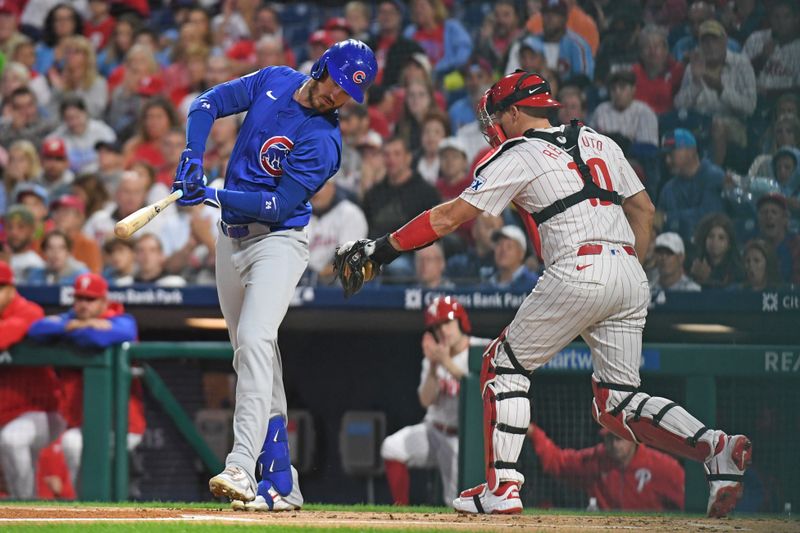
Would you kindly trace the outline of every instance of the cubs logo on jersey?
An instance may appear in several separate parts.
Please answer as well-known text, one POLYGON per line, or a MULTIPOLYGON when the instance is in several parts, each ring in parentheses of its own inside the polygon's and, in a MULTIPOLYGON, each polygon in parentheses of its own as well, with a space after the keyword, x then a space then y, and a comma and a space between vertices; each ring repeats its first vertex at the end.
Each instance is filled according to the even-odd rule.
POLYGON ((294 145, 293 141, 284 136, 273 136, 265 141, 260 148, 260 154, 259 161, 262 168, 267 174, 273 177, 278 177, 282 175, 282 163, 292 149, 294 145))

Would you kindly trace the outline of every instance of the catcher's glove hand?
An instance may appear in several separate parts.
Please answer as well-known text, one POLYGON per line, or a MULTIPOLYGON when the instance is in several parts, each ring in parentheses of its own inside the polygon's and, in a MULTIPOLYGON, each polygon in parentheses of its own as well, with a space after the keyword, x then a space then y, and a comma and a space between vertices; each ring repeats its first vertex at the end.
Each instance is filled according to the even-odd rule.
POLYGON ((334 262, 334 269, 344 290, 344 297, 348 298, 360 290, 365 282, 374 279, 380 272, 381 264, 369 257, 375 252, 375 241, 366 239, 351 241, 337 247, 334 262))

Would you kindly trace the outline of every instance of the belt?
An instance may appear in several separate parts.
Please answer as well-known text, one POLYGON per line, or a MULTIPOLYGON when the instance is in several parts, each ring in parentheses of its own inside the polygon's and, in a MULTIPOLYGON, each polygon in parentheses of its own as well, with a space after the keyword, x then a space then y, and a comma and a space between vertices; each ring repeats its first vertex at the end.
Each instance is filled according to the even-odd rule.
MULTIPOLYGON (((602 254, 604 246, 599 244, 587 244, 580 247, 577 251, 577 256, 598 255, 602 254)), ((636 256, 636 251, 632 246, 624 245, 620 248, 629 255, 636 256)), ((613 256, 620 252, 618 247, 608 246, 608 250, 613 256)))
POLYGON ((432 422, 432 426, 436 429, 444 433, 449 436, 453 436, 458 435, 459 432, 457 427, 448 426, 444 424, 437 422, 432 422))
POLYGON ((301 231, 305 226, 269 226, 265 224, 257 222, 246 224, 228 224, 220 219, 220 231, 227 237, 234 239, 242 239, 248 237, 262 235, 284 230, 290 230, 301 231))

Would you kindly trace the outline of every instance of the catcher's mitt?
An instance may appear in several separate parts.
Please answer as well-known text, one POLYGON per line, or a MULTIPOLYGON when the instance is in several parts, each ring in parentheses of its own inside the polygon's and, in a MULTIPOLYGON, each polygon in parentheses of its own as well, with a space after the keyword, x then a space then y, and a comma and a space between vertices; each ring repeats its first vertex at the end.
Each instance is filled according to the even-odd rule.
POLYGON ((344 290, 344 297, 348 298, 359 291, 365 282, 372 280, 380 273, 381 264, 369 257, 375 248, 375 241, 366 239, 355 241, 348 249, 346 245, 337 248, 334 261, 334 269, 344 290))

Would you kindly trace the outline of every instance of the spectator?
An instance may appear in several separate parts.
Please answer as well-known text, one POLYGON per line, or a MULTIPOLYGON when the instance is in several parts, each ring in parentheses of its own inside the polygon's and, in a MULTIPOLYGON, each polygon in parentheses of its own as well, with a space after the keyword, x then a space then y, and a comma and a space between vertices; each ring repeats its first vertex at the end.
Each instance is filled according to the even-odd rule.
POLYGON ((740 169, 745 162, 738 155, 746 155, 747 137, 745 123, 756 107, 756 85, 752 68, 744 55, 727 50, 725 44, 726 35, 723 27, 718 21, 708 20, 701 25, 699 31, 700 49, 690 55, 690 66, 685 75, 675 101, 676 108, 692 110, 712 117, 712 127, 711 131, 713 160, 715 164, 722 165, 728 160, 729 165, 740 169))
POLYGON ((536 424, 530 424, 528 434, 542 469, 547 474, 585 491, 588 496, 596 499, 598 507, 603 510, 671 511, 684 510, 684 471, 678 461, 666 454, 629 440, 622 439, 604 428, 599 431, 604 441, 592 447, 578 450, 559 448, 536 424))
POLYGON ((417 392, 421 406, 426 409, 426 415, 421 423, 403 428, 385 439, 381 447, 381 456, 384 461, 387 480, 395 505, 409 505, 410 478, 408 468, 429 468, 438 466, 442 481, 443 498, 446 505, 450 505, 457 494, 458 480, 458 409, 460 381, 468 372, 468 357, 471 327, 466 311, 453 296, 437 297, 425 310, 426 331, 422 338, 422 351, 424 355, 419 386, 417 392))
POLYGON ((784 283, 800 283, 800 235, 794 234, 789 231, 789 215, 787 203, 785 198, 781 193, 764 194, 757 203, 758 238, 762 239, 772 247, 777 256, 780 275, 784 283))
POLYGON ((604 36, 597 53, 594 79, 598 81, 605 80, 611 72, 618 70, 632 69, 638 61, 640 56, 639 35, 643 25, 642 10, 640 2, 627 0, 617 0, 616 4, 617 10, 611 21, 609 28, 604 36))
POLYGON ((524 233, 518 226, 506 225, 493 233, 492 238, 494 242, 494 261, 495 271, 488 280, 487 287, 523 292, 530 292, 538 280, 538 275, 530 271, 525 264, 525 259, 527 251, 527 241, 524 233))
POLYGON ((122 147, 119 141, 100 141, 94 145, 97 156, 97 172, 102 182, 110 191, 113 195, 120 181, 125 168, 122 152, 122 147))
POLYGON ((113 204, 110 203, 109 193, 100 177, 96 174, 86 174, 77 178, 70 188, 70 194, 75 195, 83 201, 86 207, 85 215, 87 220, 98 211, 108 208, 113 209, 113 204))
POLYGON ((347 2, 344 8, 345 21, 351 30, 350 37, 365 42, 369 39, 369 30, 372 18, 372 12, 368 3, 362 1, 355 0, 347 2))
POLYGON ((216 239, 218 235, 217 224, 219 217, 218 211, 210 206, 199 205, 197 206, 179 206, 172 216, 172 220, 167 231, 164 231, 161 237, 164 250, 167 257, 164 268, 169 273, 179 275, 189 283, 201 285, 214 285, 216 239))
MULTIPOLYGON (((583 10, 576 0, 567 0, 563 3, 567 4, 568 13, 566 25, 568 29, 577 34, 585 40, 589 46, 593 56, 597 53, 600 42, 600 37, 597 25, 594 19, 583 10)), ((533 34, 540 34, 543 30, 543 12, 539 12, 531 15, 527 22, 527 30, 533 34)), ((554 4, 555 2, 547 0, 543 4, 554 4)))
POLYGON ((743 272, 740 253, 736 243, 736 237, 733 223, 727 215, 720 213, 711 213, 702 219, 695 230, 693 241, 697 250, 690 269, 690 275, 703 289, 716 288, 725 288, 742 280, 743 272))
POLYGON ((421 146, 417 155, 415 167, 417 172, 430 184, 435 184, 440 174, 440 155, 439 150, 440 144, 444 138, 448 137, 450 133, 449 121, 446 115, 438 110, 434 110, 427 113, 422 122, 421 135, 421 146))
POLYGON ((772 128, 772 143, 764 147, 766 153, 762 153, 753 160, 747 173, 748 176, 755 177, 774 176, 773 156, 780 148, 785 147, 797 149, 800 145, 800 120, 797 115, 786 114, 778 117, 775 121, 772 128))
MULTIPOLYGON (((701 0, 692 3, 687 13, 688 23, 688 34, 679 39, 672 48, 672 55, 678 62, 689 63, 691 59, 692 52, 696 49, 701 40, 700 29, 703 24, 709 21, 715 21, 715 8, 711 2, 701 0)), ((738 53, 742 51, 741 44, 729 38, 723 27, 723 41, 727 49, 734 53, 738 53)))
POLYGON ((401 2, 390 0, 383 0, 378 3, 376 14, 377 31, 372 37, 368 44, 375 53, 378 69, 374 84, 388 88, 396 86, 399 82, 401 71, 413 54, 424 52, 421 46, 414 41, 402 36, 403 6, 401 2))
MULTIPOLYGON (((468 172, 467 151, 463 144, 455 137, 448 137, 439 144, 439 157, 441 162, 436 187, 443 200, 449 200, 457 197, 472 183, 472 177, 468 172)), ((473 225, 468 224, 467 233, 473 225)))
POLYGON ((506 73, 513 72, 516 68, 520 68, 529 72, 540 72, 546 68, 546 63, 544 42, 540 36, 527 35, 513 45, 509 54, 509 60, 505 68, 506 73))
POLYGON ((684 271, 685 251, 684 244, 679 234, 672 232, 666 232, 657 236, 655 240, 655 246, 656 262, 658 270, 658 279, 651 283, 651 293, 655 295, 666 290, 670 291, 693 292, 700 291, 701 287, 687 276, 684 271))
POLYGON ((611 74, 607 80, 607 84, 612 101, 600 104, 594 112, 591 122, 598 131, 607 134, 619 133, 636 145, 645 145, 650 153, 654 153, 658 145, 658 120, 654 112, 647 104, 634 99, 636 78, 632 71, 620 70, 611 74))
POLYGON ((442 0, 412 0, 410 3, 412 24, 405 29, 404 36, 419 43, 432 64, 434 78, 439 80, 449 73, 463 67, 472 53, 472 41, 469 34, 459 20, 448 17, 447 9, 442 0))
POLYGON ((49 198, 46 190, 40 185, 30 182, 24 182, 17 185, 12 195, 12 200, 14 203, 24 205, 34 216, 35 229, 33 237, 35 251, 39 252, 42 239, 46 232, 54 228, 52 221, 48 220, 48 204, 49 198))
POLYGON ((24 139, 15 142, 10 146, 8 152, 9 158, 8 163, 3 174, 3 186, 0 190, 0 215, 4 214, 7 204, 12 203, 7 201, 7 198, 11 199, 14 188, 20 183, 35 182, 40 180, 42 171, 41 165, 38 153, 34 145, 29 141, 24 139))
POLYGON ((800 150, 793 147, 784 147, 777 151, 772 160, 772 167, 773 175, 780 188, 780 191, 786 199, 790 215, 796 218, 800 213, 800 150))
POLYGON ((65 39, 63 44, 64 58, 64 68, 60 70, 53 68, 47 74, 50 85, 53 90, 51 104, 53 109, 59 109, 63 101, 69 96, 76 96, 82 98, 89 114, 93 118, 100 118, 105 111, 108 101, 108 88, 106 80, 98 74, 94 49, 88 39, 80 35, 76 35, 65 39))
POLYGON ((428 114, 437 110, 432 87, 422 81, 410 81, 406 86, 402 115, 396 125, 395 131, 397 135, 401 136, 409 146, 412 153, 416 153, 421 147, 422 128, 424 119, 428 114))
POLYGON ((34 216, 24 205, 13 205, 7 210, 5 220, 6 245, 3 246, 1 260, 9 263, 14 273, 14 279, 23 284, 27 282, 27 277, 31 270, 44 266, 44 261, 33 248, 34 234, 36 226, 34 216))
POLYGON ((451 257, 447 263, 447 276, 459 283, 474 283, 487 281, 494 271, 494 244, 493 237, 494 233, 503 227, 503 219, 483 212, 476 218, 471 230, 471 234, 474 245, 465 252, 451 257))
POLYGON ((126 139, 133 135, 137 119, 146 100, 151 96, 163 91, 163 82, 159 75, 159 66, 154 57, 154 51, 152 47, 142 44, 136 44, 129 49, 125 56, 123 65, 119 66, 109 78, 110 82, 115 78, 119 79, 116 86, 110 83, 111 96, 105 120, 121 139, 126 139))
POLYGON ((42 253, 46 266, 32 269, 28 275, 27 282, 32 285, 72 285, 78 276, 88 272, 87 266, 75 259, 72 253, 72 242, 66 234, 56 229, 46 234, 42 242, 42 253))
POLYGON ((283 42, 279 37, 272 35, 264 35, 255 43, 256 63, 255 67, 258 69, 269 66, 278 66, 287 65, 288 62, 286 54, 286 49, 283 42))
POLYGON ((680 88, 684 73, 684 65, 673 58, 669 53, 666 30, 656 26, 646 26, 639 35, 639 61, 632 67, 636 78, 636 89, 635 98, 645 103, 658 115, 672 111, 674 98, 680 88))
POLYGON ((84 22, 84 35, 87 37, 95 51, 103 49, 110 40, 116 24, 115 18, 110 15, 111 7, 110 3, 104 0, 89 0, 89 7, 90 15, 84 22))
MULTIPOLYGON (((2 99, 3 108, 7 108, 10 101, 10 95, 17 89, 23 87, 28 87, 33 93, 39 106, 44 110, 48 109, 52 95, 50 87, 46 78, 42 76, 38 76, 24 64, 13 59, 3 64, 2 75, 0 79, 0 95, 2 99)), ((24 42, 16 48, 22 50, 27 43, 24 42)), ((4 115, 8 113, 4 111, 4 115)))
MULTIPOLYGON (((116 222, 146 205, 148 186, 147 180, 135 172, 128 171, 123 174, 114 196, 116 202, 97 211, 88 218, 83 228, 83 233, 89 237, 94 239, 100 244, 104 243, 113 233, 116 222)), ((157 233, 164 223, 162 217, 157 217, 148 224, 148 229, 157 233)))
MULTIPOLYGON (((137 326, 134 318, 125 312, 121 303, 107 301, 108 284, 97 274, 87 273, 77 277, 74 283, 74 303, 71 310, 59 315, 52 315, 39 320, 30 327, 29 336, 37 342, 54 342, 65 341, 80 348, 103 349, 125 342, 134 342, 137 337, 137 326)), ((62 414, 67 422, 68 429, 60 439, 73 486, 77 486, 77 477, 79 472, 83 442, 81 427, 83 419, 83 384, 82 369, 59 369, 62 397, 62 414)), ((128 405, 128 452, 133 451, 141 441, 145 428, 144 409, 141 384, 136 379, 131 382, 131 393, 128 405)))
POLYGON ((309 284, 330 283, 334 280, 333 261, 337 245, 341 242, 366 238, 368 231, 366 218, 360 208, 346 197, 338 188, 338 183, 335 179, 331 179, 311 198, 312 216, 309 223, 308 232, 310 237, 309 244, 309 284))
POLYGON ((107 77, 123 62, 134 43, 134 37, 142 24, 138 16, 127 13, 118 18, 115 23, 110 39, 98 54, 97 59, 98 71, 102 76, 107 77))
POLYGON ((177 107, 179 120, 184 121, 183 117, 187 116, 191 103, 200 93, 206 89, 230 80, 232 77, 232 68, 230 60, 225 55, 210 55, 205 58, 205 65, 199 70, 199 60, 201 56, 196 53, 192 63, 191 72, 202 72, 202 81, 198 82, 193 90, 184 95, 182 99, 177 102, 177 107))
POLYGON ((562 86, 558 94, 558 101, 562 104, 558 111, 558 118, 560 123, 565 125, 570 123, 571 119, 575 118, 584 123, 588 123, 585 92, 575 85, 562 86))
POLYGON ((769 28, 754 32, 745 42, 744 53, 750 60, 757 77, 758 92, 765 97, 765 101, 788 89, 796 89, 800 84, 800 36, 799 29, 800 7, 792 0, 777 0, 771 4, 769 12, 769 28))
MULTIPOLYGON (((375 238, 411 220, 417 214, 438 204, 439 196, 435 188, 424 180, 411 166, 412 156, 407 144, 401 137, 394 137, 384 145, 383 150, 385 165, 385 177, 365 194, 363 206, 369 229, 368 238, 375 238)), ((397 260, 384 270, 391 275, 410 276, 414 270, 410 260, 406 255, 397 260)))
MULTIPOLYGON (((16 500, 27 500, 35 498, 35 465, 39 452, 63 431, 63 422, 58 415, 58 381, 52 366, 5 366, 0 374, 0 388, 3 400, 0 404, 0 465, 9 497, 16 500)), ((31 325, 45 314, 40 306, 22 297, 15 288, 15 279, 11 268, 5 261, 0 261, 0 351, 5 352, 24 339, 31 325)))
POLYGON ((491 87, 494 75, 491 63, 481 57, 474 57, 467 65, 464 72, 466 95, 452 103, 448 109, 450 124, 454 132, 464 125, 476 121, 475 109, 486 90, 491 87))
MULTIPOLYGON (((257 6, 255 17, 249 19, 245 22, 252 25, 247 36, 228 45, 224 40, 220 42, 225 48, 225 55, 232 60, 232 76, 238 76, 246 74, 256 68, 256 61, 255 44, 264 36, 274 36, 280 39, 286 54, 285 59, 288 66, 292 67, 296 66, 296 59, 289 45, 285 39, 278 12, 275 7, 268 5, 257 6)), ((232 16, 239 16, 235 11, 232 16)))
POLYGON ((446 263, 443 245, 437 242, 431 245, 416 251, 414 254, 415 274, 416 285, 422 288, 432 290, 451 290, 455 288, 454 283, 445 277, 444 274, 446 263))
POLYGON ((139 237, 134 247, 136 259, 137 271, 134 277, 134 283, 141 283, 152 284, 163 287, 182 287, 186 285, 186 280, 177 275, 172 275, 167 272, 165 268, 167 258, 165 255, 161 239, 155 233, 146 233, 139 237))
POLYGON ((65 141, 59 137, 51 137, 43 141, 41 150, 43 171, 41 182, 47 190, 48 194, 53 197, 66 193, 70 185, 74 181, 75 175, 71 169, 65 141))
POLYGON ((773 247, 763 239, 753 239, 746 244, 743 251, 743 260, 745 277, 743 282, 734 286, 737 289, 757 292, 776 289, 783 284, 778 268, 778 260, 773 247))
POLYGON ((42 75, 49 75, 50 69, 65 59, 65 46, 67 38, 76 35, 82 35, 83 27, 81 15, 71 4, 58 4, 49 11, 46 16, 40 42, 36 49, 36 58, 35 71, 42 75))
POLYGON ((63 195, 51 203, 51 213, 55 228, 66 235, 72 243, 72 254, 77 261, 86 265, 91 272, 100 273, 102 266, 102 258, 100 249, 96 241, 84 235, 81 231, 85 218, 85 204, 79 197, 72 195, 63 195))
POLYGON ((337 181, 337 187, 341 187, 341 192, 349 194, 355 199, 360 186, 362 161, 357 147, 361 141, 370 131, 370 122, 367 107, 353 102, 349 102, 339 109, 339 122, 342 140, 342 149, 340 169, 334 177, 337 181))
POLYGON ((45 136, 54 128, 55 124, 41 116, 38 108, 36 96, 29 87, 20 87, 11 92, 9 99, 9 117, 0 122, 0 145, 9 146, 12 142, 23 139, 28 140, 39 148, 45 136))
POLYGON ((728 33, 732 39, 739 43, 745 43, 751 34, 765 26, 766 10, 763 3, 755 0, 737 0, 727 4, 721 15, 721 20, 725 26, 728 33))
POLYGON ((578 34, 567 28, 567 19, 569 7, 565 0, 548 0, 543 3, 541 10, 542 22, 542 31, 541 36, 544 42, 547 66, 559 74, 560 78, 564 80, 581 75, 592 78, 594 73, 594 60, 592 50, 588 43, 578 34))
POLYGON ((107 265, 103 271, 103 276, 111 286, 128 286, 133 284, 136 264, 134 248, 134 241, 129 239, 110 238, 104 245, 104 252, 108 258, 107 265))
POLYGON ((124 163, 127 167, 135 161, 148 163, 155 168, 160 168, 166 163, 161 146, 170 130, 178 127, 177 117, 173 106, 168 100, 161 97, 153 97, 143 104, 140 114, 136 134, 123 145, 123 153, 124 163))
POLYGON ((371 131, 358 144, 357 149, 361 160, 360 179, 359 186, 356 192, 359 200, 363 199, 367 192, 377 183, 382 179, 386 172, 385 161, 383 155, 383 140, 378 133, 371 131))
POLYGON ((683 239, 690 240, 694 229, 702 217, 709 213, 722 211, 721 193, 724 176, 723 170, 708 160, 699 158, 696 141, 693 135, 687 130, 679 128, 665 136, 662 143, 662 148, 666 153, 666 161, 672 176, 665 184, 659 196, 658 207, 666 216, 665 229, 679 233, 683 239))
POLYGON ((26 41, 26 37, 18 31, 18 27, 17 18, 19 14, 19 9, 16 0, 0 0, 0 51, 6 58, 10 58, 16 47, 20 43, 26 41))
MULTIPOLYGON (((491 22, 488 26, 488 32, 481 31, 476 50, 476 56, 481 57, 491 65, 506 65, 514 43, 521 37, 524 31, 523 26, 525 19, 525 14, 520 3, 513 0, 501 0, 494 3, 492 14, 491 22)), ((508 72, 506 67, 503 72, 508 72)), ((541 33, 540 29, 537 33, 541 33)))
POLYGON ((112 143, 116 141, 116 133, 106 124, 100 120, 90 117, 84 100, 81 96, 68 96, 61 101, 60 108, 61 125, 52 132, 52 136, 64 139, 67 151, 67 157, 72 171, 77 173, 94 172, 98 170, 98 156, 95 146, 101 142, 112 143))
POLYGON ((321 57, 327 49, 335 43, 330 33, 325 30, 319 29, 310 34, 307 43, 307 59, 297 69, 304 74, 310 74, 312 67, 321 57))

